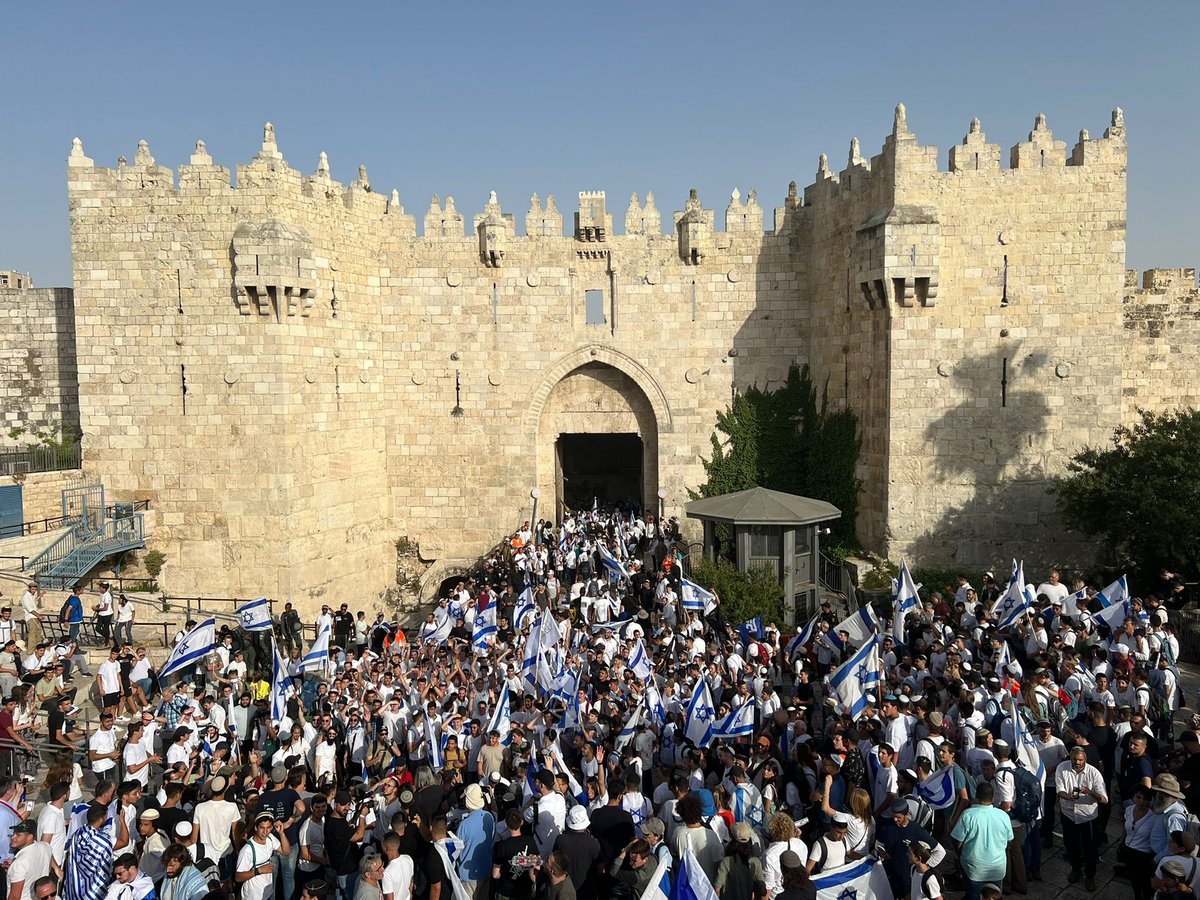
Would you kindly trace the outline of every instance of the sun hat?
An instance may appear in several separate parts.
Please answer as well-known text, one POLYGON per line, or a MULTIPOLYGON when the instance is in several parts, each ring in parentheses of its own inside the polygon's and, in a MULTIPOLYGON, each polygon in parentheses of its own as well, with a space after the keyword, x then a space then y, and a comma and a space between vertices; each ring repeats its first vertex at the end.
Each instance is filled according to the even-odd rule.
POLYGON ((590 825, 590 819, 588 815, 587 810, 582 804, 577 804, 571 808, 566 819, 566 827, 573 831, 585 831, 590 825))

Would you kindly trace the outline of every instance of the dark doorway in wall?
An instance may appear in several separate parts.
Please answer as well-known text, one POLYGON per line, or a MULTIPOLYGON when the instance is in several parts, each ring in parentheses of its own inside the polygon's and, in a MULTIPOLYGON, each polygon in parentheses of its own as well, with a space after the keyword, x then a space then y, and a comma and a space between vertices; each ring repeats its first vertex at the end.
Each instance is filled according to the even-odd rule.
POLYGON ((637 434, 577 434, 560 434, 555 447, 561 483, 560 495, 566 507, 574 510, 591 509, 594 501, 601 507, 617 505, 640 511, 643 494, 643 442, 637 434))

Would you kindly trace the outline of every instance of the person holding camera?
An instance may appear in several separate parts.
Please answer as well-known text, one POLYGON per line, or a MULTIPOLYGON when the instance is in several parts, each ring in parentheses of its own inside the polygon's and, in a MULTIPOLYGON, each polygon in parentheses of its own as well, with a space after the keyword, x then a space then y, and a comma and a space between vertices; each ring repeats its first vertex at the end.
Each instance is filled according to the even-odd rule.
POLYGON ((1054 777, 1056 790, 1060 803, 1065 855, 1071 867, 1067 882, 1075 883, 1084 877, 1086 890, 1096 890, 1095 877, 1101 840, 1096 828, 1099 806, 1108 803, 1107 789, 1102 776, 1096 768, 1088 764, 1084 747, 1076 746, 1070 751, 1069 762, 1058 767, 1054 777))

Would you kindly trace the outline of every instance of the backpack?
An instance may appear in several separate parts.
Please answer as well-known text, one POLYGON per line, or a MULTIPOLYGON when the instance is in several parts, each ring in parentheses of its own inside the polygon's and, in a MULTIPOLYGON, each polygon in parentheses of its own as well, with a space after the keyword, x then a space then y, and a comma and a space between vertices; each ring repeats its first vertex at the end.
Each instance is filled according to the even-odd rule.
POLYGON ((1020 822, 1027 824, 1035 822, 1042 809, 1044 796, 1042 786, 1037 776, 1019 764, 1013 771, 1014 787, 1014 798, 1012 802, 1011 815, 1020 822))
POLYGON ((932 868, 922 876, 921 883, 921 897, 925 900, 934 900, 935 895, 930 892, 929 885, 930 879, 935 878, 937 874, 932 868))
POLYGON ((987 724, 986 726, 990 733, 996 736, 1000 735, 1002 726, 1005 718, 1004 712, 999 701, 994 698, 989 697, 985 705, 985 716, 987 724))

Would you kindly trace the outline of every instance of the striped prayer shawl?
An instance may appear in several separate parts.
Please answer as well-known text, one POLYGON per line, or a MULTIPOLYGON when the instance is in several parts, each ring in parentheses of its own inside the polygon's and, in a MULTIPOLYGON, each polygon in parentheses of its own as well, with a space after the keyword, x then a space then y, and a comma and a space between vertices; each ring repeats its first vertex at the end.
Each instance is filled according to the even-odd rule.
POLYGON ((66 871, 64 900, 101 900, 105 895, 112 876, 111 870, 113 843, 107 831, 85 826, 76 833, 69 842, 66 871))

